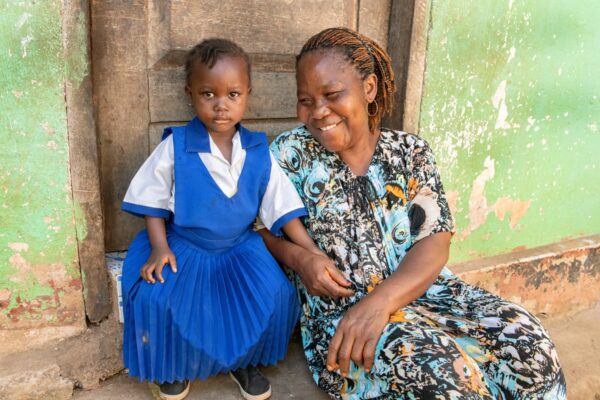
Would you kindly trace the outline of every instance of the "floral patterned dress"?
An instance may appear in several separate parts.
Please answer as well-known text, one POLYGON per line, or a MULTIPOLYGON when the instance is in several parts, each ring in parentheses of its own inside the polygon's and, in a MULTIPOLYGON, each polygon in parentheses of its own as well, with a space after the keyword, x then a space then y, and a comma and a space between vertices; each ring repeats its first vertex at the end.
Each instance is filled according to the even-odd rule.
POLYGON ((336 264, 350 282, 355 293, 352 297, 337 299, 309 295, 297 276, 296 281, 303 306, 301 329, 304 350, 314 381, 334 399, 566 399, 565 381, 554 346, 539 321, 524 309, 474 286, 464 283, 445 268, 425 294, 390 317, 377 345, 374 364, 369 374, 352 362, 347 378, 325 368, 329 343, 344 313, 395 271, 411 246, 424 237, 439 232, 453 232, 453 222, 432 153, 427 143, 420 137, 402 132, 383 129, 367 173, 357 177, 337 155, 324 149, 303 126, 279 135, 271 146, 272 152, 297 189, 309 213, 304 222, 311 236, 336 264))

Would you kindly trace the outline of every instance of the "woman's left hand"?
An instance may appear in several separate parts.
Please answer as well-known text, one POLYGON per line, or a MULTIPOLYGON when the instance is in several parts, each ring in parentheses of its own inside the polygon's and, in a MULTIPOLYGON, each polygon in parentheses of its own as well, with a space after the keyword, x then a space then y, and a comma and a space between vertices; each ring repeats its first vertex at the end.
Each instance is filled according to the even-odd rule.
POLYGON ((368 295, 349 309, 339 323, 335 333, 329 345, 327 361, 327 369, 331 371, 339 367, 341 374, 347 376, 351 359, 358 365, 363 365, 366 372, 369 372, 373 364, 376 347, 382 332, 389 320, 390 312, 387 308, 384 300, 376 296, 368 295))

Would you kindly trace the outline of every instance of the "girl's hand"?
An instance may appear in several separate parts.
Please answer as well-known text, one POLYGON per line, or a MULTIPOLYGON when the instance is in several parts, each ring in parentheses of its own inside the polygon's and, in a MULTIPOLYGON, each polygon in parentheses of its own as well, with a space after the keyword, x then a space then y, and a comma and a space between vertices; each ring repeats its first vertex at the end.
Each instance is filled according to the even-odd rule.
POLYGON ((354 292, 349 288, 350 284, 345 278, 341 271, 337 268, 333 261, 326 256, 321 250, 317 249, 316 250, 306 251, 305 254, 299 262, 301 264, 297 271, 301 279, 309 294, 319 296, 331 297, 334 298, 351 296, 354 292))
POLYGON ((347 376, 351 359, 357 365, 363 365, 366 372, 369 372, 373 364, 376 347, 382 332, 389 320, 390 314, 383 299, 368 295, 349 309, 339 323, 335 333, 329 345, 327 361, 327 370, 332 371, 339 367, 342 376, 347 376))
POLYGON ((151 254, 146 262, 142 267, 140 271, 140 275, 146 282, 154 284, 156 280, 153 275, 153 272, 160 283, 164 283, 164 279, 162 275, 162 271, 166 263, 169 264, 173 273, 177 273, 177 267, 175 255, 172 252, 168 246, 164 247, 153 247, 151 254))

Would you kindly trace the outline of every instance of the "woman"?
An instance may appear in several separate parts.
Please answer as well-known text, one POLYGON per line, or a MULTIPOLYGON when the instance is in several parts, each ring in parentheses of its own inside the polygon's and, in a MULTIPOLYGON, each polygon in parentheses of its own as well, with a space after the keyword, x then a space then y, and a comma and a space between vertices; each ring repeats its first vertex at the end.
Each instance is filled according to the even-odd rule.
POLYGON ((263 239, 275 257, 295 271, 303 308, 301 324, 303 347, 316 383, 334 399, 561 399, 566 397, 565 383, 554 346, 538 320, 522 308, 460 280, 444 267, 448 256, 453 223, 431 150, 423 139, 407 133, 380 128, 381 117, 392 109, 394 85, 389 55, 372 40, 354 31, 342 27, 322 31, 307 41, 297 58, 298 116, 304 126, 282 134, 272 143, 272 151, 300 194, 310 215, 304 221, 311 236, 335 263, 261 230, 263 239))

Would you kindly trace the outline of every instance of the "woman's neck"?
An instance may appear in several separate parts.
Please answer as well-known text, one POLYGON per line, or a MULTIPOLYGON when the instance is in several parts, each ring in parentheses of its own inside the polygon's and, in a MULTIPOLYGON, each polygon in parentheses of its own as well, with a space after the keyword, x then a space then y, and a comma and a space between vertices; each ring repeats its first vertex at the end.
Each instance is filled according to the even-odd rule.
POLYGON ((364 134, 359 141, 349 148, 343 151, 338 153, 338 155, 343 162, 347 164, 351 171, 357 176, 362 176, 366 174, 371 163, 380 135, 380 130, 378 129, 373 133, 364 134))

